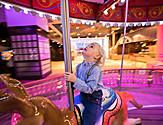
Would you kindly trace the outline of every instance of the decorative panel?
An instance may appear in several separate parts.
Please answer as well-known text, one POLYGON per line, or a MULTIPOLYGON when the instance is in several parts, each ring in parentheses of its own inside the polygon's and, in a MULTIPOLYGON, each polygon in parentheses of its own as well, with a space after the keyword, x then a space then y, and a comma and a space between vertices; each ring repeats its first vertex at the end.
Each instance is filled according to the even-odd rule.
POLYGON ((12 27, 8 30, 10 30, 12 47, 14 51, 14 59, 16 70, 16 72, 17 78, 22 79, 38 79, 43 77, 51 72, 50 57, 49 43, 49 39, 44 36, 38 34, 40 34, 37 29, 41 27, 35 26, 23 26, 21 27, 12 27), (42 62, 48 62, 44 64, 46 65, 42 65, 42 62))

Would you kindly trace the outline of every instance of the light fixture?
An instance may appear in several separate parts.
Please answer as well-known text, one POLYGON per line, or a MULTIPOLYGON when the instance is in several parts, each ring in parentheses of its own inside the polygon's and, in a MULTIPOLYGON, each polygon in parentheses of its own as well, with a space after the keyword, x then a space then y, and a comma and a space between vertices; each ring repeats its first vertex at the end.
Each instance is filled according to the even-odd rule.
POLYGON ((42 17, 44 17, 44 14, 41 12, 39 12, 39 16, 42 17))
POLYGON ((42 29, 38 28, 37 31, 42 31, 42 29))
POLYGON ((163 21, 160 21, 160 25, 162 25, 163 23, 163 21))
POLYGON ((24 7, 23 11, 25 14, 29 14, 28 13, 29 10, 25 8, 24 7))
POLYGON ((95 26, 90 27, 93 28, 95 28, 95 26))
POLYGON ((11 7, 9 4, 5 4, 5 8, 9 10, 10 8, 11 10, 10 6, 11 7))
POLYGON ((81 23, 84 24, 87 22, 85 20, 81 20, 81 23))
POLYGON ((106 28, 109 28, 111 26, 107 25, 106 28))
POLYGON ((124 3, 125 1, 126 0, 121 0, 121 3, 124 3))
POLYGON ((80 36, 80 33, 78 33, 77 36, 80 36))
POLYGON ((114 3, 111 7, 113 10, 115 9, 115 5, 114 3))
POLYGON ((105 9, 103 13, 105 14, 103 15, 108 15, 108 9, 105 9))
POLYGON ((77 22, 77 19, 72 18, 72 22, 75 23, 77 22))
POLYGON ((5 40, 0 41, 3 42, 3 43, 7 41, 5 40))
POLYGON ((103 33, 100 33, 102 32, 98 33, 100 35, 103 33))
POLYGON ((89 37, 91 34, 92 33, 88 33, 89 37))
POLYGON ((53 20, 56 20, 58 18, 54 15, 51 15, 53 20))
POLYGON ((76 29, 80 29, 80 27, 76 27, 76 29))

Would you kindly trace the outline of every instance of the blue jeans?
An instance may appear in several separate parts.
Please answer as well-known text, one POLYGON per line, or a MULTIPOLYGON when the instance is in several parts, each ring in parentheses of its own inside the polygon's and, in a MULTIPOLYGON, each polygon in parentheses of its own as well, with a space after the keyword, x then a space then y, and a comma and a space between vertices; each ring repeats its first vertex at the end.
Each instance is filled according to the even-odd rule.
POLYGON ((81 97, 81 102, 84 106, 85 107, 83 113, 83 125, 95 125, 95 124, 99 117, 101 110, 102 95, 102 91, 100 90, 98 91, 96 91, 91 94, 82 93, 82 92, 80 93, 81 97))
POLYGON ((95 125, 96 122, 99 116, 101 110, 101 106, 99 105, 85 100, 84 102, 83 100, 83 104, 85 108, 83 112, 83 125, 95 125))

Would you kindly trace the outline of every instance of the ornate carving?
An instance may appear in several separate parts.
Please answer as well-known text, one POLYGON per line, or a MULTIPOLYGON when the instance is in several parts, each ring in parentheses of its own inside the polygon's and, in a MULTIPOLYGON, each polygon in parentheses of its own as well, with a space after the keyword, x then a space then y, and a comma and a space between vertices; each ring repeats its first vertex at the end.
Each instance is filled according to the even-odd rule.
POLYGON ((153 19, 158 17, 162 15, 163 13, 163 6, 156 6, 154 7, 150 7, 149 12, 148 13, 150 18, 154 18, 153 19))

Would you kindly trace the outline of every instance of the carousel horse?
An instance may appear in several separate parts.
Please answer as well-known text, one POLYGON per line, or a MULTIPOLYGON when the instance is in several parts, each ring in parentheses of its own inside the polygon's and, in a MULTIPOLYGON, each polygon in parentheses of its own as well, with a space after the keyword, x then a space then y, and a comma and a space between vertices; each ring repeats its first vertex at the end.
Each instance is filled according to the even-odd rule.
MULTIPOLYGON (((100 114, 98 119, 97 120, 96 125, 141 125, 141 119, 139 118, 133 119, 128 119, 128 110, 127 103, 128 101, 138 109, 141 109, 142 107, 142 105, 138 103, 137 103, 132 94, 128 93, 129 92, 124 92, 114 91, 113 89, 109 88, 105 88, 101 91, 103 91, 103 99, 101 107, 101 114, 100 114)), ((77 95, 75 99, 76 101, 76 106, 75 106, 78 111, 77 119, 78 121, 82 121, 82 113, 84 109, 84 107, 80 102, 80 94, 78 97, 77 95)))
MULTIPOLYGON (((81 106, 83 105, 76 102, 75 111, 76 112, 72 112, 67 109, 68 108, 60 109, 51 102, 51 101, 44 97, 37 96, 33 97, 28 94, 25 89, 23 85, 17 80, 9 77, 10 76, 4 75, 0 75, 0 80, 7 86, 5 87, 11 91, 7 92, 4 92, 0 91, 0 112, 5 112, 18 113, 20 114, 22 118, 18 122, 16 125, 81 125, 82 123, 82 110, 85 108, 81 106)), ((119 92, 115 91, 112 89, 104 89, 103 92, 103 100, 102 105, 101 114, 98 119, 96 125, 130 125, 128 118, 127 101, 131 102, 132 104, 138 108, 139 108, 143 107, 135 101, 134 97, 130 94, 126 92, 119 92)), ((80 96, 76 96, 74 100, 80 100, 80 96)), ((136 120, 135 120, 133 125, 137 122, 136 120)))
POLYGON ((26 91, 24 87, 18 80, 11 78, 6 75, 0 75, 0 79, 10 91, 8 92, 4 92, 0 91, 0 112, 9 113, 19 113, 21 116, 22 117, 20 121, 18 121, 17 125, 77 125, 76 119, 74 113, 65 108, 66 109, 60 109, 51 102, 51 101, 44 97, 37 96, 33 97, 29 95, 26 91))

